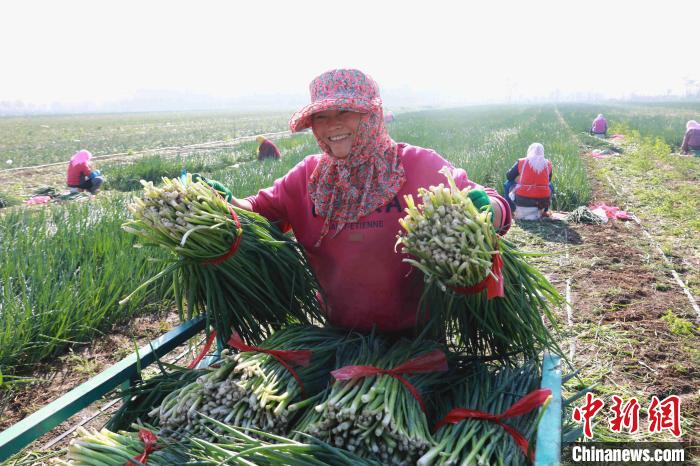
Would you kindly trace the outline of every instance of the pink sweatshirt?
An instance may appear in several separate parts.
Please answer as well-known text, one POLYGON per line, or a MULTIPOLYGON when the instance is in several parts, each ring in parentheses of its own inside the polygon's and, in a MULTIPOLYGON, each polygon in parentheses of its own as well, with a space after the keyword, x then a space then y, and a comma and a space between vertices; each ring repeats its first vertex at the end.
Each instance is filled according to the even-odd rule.
POLYGON ((89 176, 91 172, 90 164, 89 161, 70 161, 67 171, 67 186, 72 187, 79 187, 81 182, 81 174, 85 177, 89 176))
MULTIPOLYGON (((352 224, 346 224, 338 234, 338 225, 332 224, 329 232, 317 249, 315 246, 325 219, 316 215, 307 188, 309 178, 320 160, 321 154, 308 156, 269 188, 260 190, 257 195, 248 197, 254 211, 279 224, 283 230, 292 229, 296 238, 303 246, 324 291, 326 312, 331 324, 349 329, 370 330, 374 324, 382 331, 402 331, 415 326, 419 300, 423 288, 421 273, 402 261, 407 256, 393 251, 400 228, 398 220, 404 216, 405 203, 404 195, 411 194, 418 202, 417 189, 447 182, 444 176, 438 173, 439 168, 452 165, 434 151, 401 143, 398 147, 406 175, 406 182, 392 202, 352 224)), ((503 225, 500 229, 501 235, 508 230, 511 220, 510 208, 505 200, 493 190, 486 188, 487 195, 497 200, 503 213, 503 225)), ((453 174, 459 188, 481 187, 468 180, 467 173, 462 169, 454 169, 453 174)))
POLYGON ((605 118, 603 118, 605 117, 595 118, 592 124, 592 132, 599 134, 602 134, 607 132, 607 122, 605 118))

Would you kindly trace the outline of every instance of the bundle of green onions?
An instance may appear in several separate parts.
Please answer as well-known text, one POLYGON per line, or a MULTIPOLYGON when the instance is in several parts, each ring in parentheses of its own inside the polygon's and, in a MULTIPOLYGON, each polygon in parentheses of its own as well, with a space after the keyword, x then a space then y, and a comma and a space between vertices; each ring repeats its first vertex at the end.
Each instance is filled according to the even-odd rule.
POLYGON ((528 440, 533 438, 540 418, 545 409, 551 392, 547 390, 538 390, 540 372, 537 364, 530 362, 519 368, 507 367, 491 369, 481 364, 471 376, 455 386, 449 396, 437 398, 442 406, 438 410, 439 419, 445 420, 436 424, 437 429, 434 434, 433 447, 417 461, 419 466, 444 465, 520 465, 528 463, 532 453, 528 449, 528 440), (506 424, 512 433, 508 432, 500 423, 506 424))
POLYGON ((436 387, 445 383, 446 357, 437 344, 424 340, 413 342, 402 340, 389 347, 375 336, 370 336, 359 348, 337 356, 342 367, 333 371, 336 381, 328 391, 325 399, 306 413, 295 427, 296 431, 305 433, 355 453, 364 458, 375 459, 384 464, 414 464, 416 459, 428 449, 431 438, 426 415, 426 399, 436 387))
MULTIPOLYGON (((206 426, 212 438, 212 442, 196 437, 191 437, 181 442, 158 441, 156 448, 142 463, 134 459, 144 452, 144 444, 138 433, 124 431, 117 433, 104 429, 99 432, 90 432, 81 427, 79 431, 80 438, 72 442, 66 460, 58 460, 56 464, 78 466, 123 466, 130 460, 132 465, 167 466, 190 464, 201 466, 219 466, 223 464, 235 464, 269 466, 285 465, 310 466, 380 466, 379 463, 364 459, 350 452, 331 446, 314 438, 306 438, 303 442, 259 431, 253 431, 255 437, 245 433, 242 429, 224 424, 206 417, 206 426)), ((136 424, 135 428, 152 433, 154 432, 136 424)))
POLYGON ((214 437, 212 442, 194 438, 190 439, 189 455, 198 465, 217 466, 224 464, 239 464, 269 466, 287 465, 302 466, 381 466, 377 462, 369 460, 349 451, 335 447, 309 436, 302 436, 298 441, 256 430, 250 431, 251 436, 239 428, 223 424, 209 419, 209 430, 214 437))
POLYGON ((575 223, 592 224, 599 225, 605 223, 605 219, 600 216, 596 215, 591 209, 586 206, 580 206, 568 214, 566 218, 567 222, 575 223))
POLYGON ((274 331, 291 322, 308 323, 322 321, 317 295, 318 285, 299 244, 281 232, 260 215, 231 206, 212 189, 202 182, 193 183, 189 174, 186 182, 176 179, 163 179, 163 187, 155 187, 152 182, 141 181, 144 187, 143 199, 136 199, 129 207, 134 219, 123 224, 123 229, 140 237, 144 244, 158 246, 172 252, 172 262, 156 276, 144 283, 140 288, 162 280, 172 279, 172 289, 183 319, 204 311, 221 338, 227 340, 233 329, 249 342, 258 343, 274 331), (183 303, 186 299, 187 305, 186 317, 183 303))
POLYGON ((405 196, 407 216, 399 221, 406 233, 399 236, 397 243, 403 246, 403 252, 411 254, 415 259, 404 260, 419 269, 429 278, 435 279, 446 286, 463 287, 473 286, 481 282, 492 273, 492 256, 497 253, 498 237, 491 225, 491 213, 487 211, 479 212, 468 196, 468 190, 461 191, 457 187, 449 171, 441 170, 448 180, 450 187, 441 185, 418 189, 423 204, 416 205, 412 195, 405 196))
POLYGON ((84 466, 139 466, 146 463, 150 466, 161 465, 171 465, 186 464, 187 456, 183 452, 173 448, 167 447, 158 440, 152 431, 143 429, 138 433, 122 431, 114 432, 104 428, 99 431, 92 430, 88 431, 80 425, 76 431, 78 438, 71 440, 66 460, 59 460, 54 464, 84 466), (150 436, 150 439, 143 438, 142 432, 150 436), (148 450, 147 457, 142 456, 148 450))
POLYGON ((149 416, 154 406, 159 406, 167 395, 195 382, 201 376, 208 373, 208 369, 190 369, 160 362, 162 373, 145 380, 138 381, 125 389, 119 391, 118 396, 125 401, 105 425, 108 430, 115 431, 126 429, 137 421, 153 423, 157 423, 157 419, 149 416), (173 369, 166 372, 166 367, 173 369))
POLYGON ((328 384, 338 349, 348 343, 348 332, 325 328, 297 325, 276 332, 258 348, 249 347, 232 337, 232 344, 241 349, 241 353, 230 353, 225 349, 219 368, 210 370, 194 382, 171 393, 149 414, 157 419, 164 436, 179 438, 195 435, 204 436, 203 415, 227 424, 262 430, 273 433, 286 434, 290 423, 300 409, 312 404, 315 398, 328 384), (302 367, 294 363, 307 364, 302 367))
POLYGON ((407 215, 400 223, 405 231, 400 234, 397 242, 411 257, 404 260, 424 272, 425 285, 422 303, 424 311, 429 315, 435 338, 446 338, 460 352, 481 356, 490 355, 508 359, 521 353, 527 358, 534 358, 544 347, 562 354, 543 321, 542 314, 555 327, 555 320, 552 310, 564 300, 544 276, 525 260, 526 254, 519 251, 507 241, 497 235, 491 224, 491 212, 477 210, 468 196, 469 190, 459 190, 449 172, 444 170, 450 188, 441 185, 419 191, 423 202, 417 206, 411 197, 407 196, 407 215))

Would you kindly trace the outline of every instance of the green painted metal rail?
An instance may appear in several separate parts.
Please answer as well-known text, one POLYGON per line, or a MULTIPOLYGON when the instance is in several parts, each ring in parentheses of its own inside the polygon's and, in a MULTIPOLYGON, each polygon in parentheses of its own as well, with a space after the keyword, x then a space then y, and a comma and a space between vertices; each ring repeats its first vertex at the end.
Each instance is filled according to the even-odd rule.
POLYGON ((562 424, 562 404, 561 391, 562 381, 561 358, 550 353, 545 353, 543 363, 543 371, 541 388, 549 388, 552 392, 552 398, 541 420, 537 430, 536 453, 534 466, 554 466, 560 464, 562 424))
POLYGON ((63 396, 4 431, 0 433, 0 461, 4 460, 22 449, 36 439, 103 396, 121 384, 133 380, 138 376, 139 368, 143 368, 174 349, 204 329, 205 323, 205 317, 201 316, 184 323, 140 349, 137 353, 132 354, 69 392, 63 396))

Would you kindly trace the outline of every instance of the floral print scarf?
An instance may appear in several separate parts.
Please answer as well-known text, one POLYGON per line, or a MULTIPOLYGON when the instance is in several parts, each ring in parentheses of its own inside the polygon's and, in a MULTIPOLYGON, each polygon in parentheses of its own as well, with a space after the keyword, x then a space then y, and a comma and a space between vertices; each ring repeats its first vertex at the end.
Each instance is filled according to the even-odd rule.
MULTIPOLYGON (((359 124, 350 153, 347 158, 337 159, 329 155, 331 149, 314 133, 319 145, 324 153, 308 182, 308 190, 313 201, 316 212, 325 219, 316 247, 320 246, 321 242, 328 233, 332 222, 339 224, 336 234, 340 232, 345 224, 356 222, 362 217, 387 204, 393 199, 405 182, 405 171, 398 154, 397 144, 390 137, 384 124, 382 108, 377 107, 364 114, 359 124)), ((351 107, 343 110, 356 111, 351 107)))

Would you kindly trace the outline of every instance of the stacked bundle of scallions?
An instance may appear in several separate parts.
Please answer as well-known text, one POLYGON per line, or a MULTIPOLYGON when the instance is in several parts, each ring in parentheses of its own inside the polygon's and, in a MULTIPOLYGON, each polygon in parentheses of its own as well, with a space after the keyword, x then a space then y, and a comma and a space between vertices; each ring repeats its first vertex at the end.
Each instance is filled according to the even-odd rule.
POLYGON ((446 338, 458 350, 473 355, 491 355, 505 360, 521 355, 533 359, 544 347, 562 354, 543 319, 556 328, 553 310, 563 302, 561 296, 543 275, 524 259, 528 254, 519 251, 510 243, 497 235, 491 224, 491 213, 487 210, 478 212, 469 197, 469 189, 460 190, 448 171, 440 171, 447 176, 449 188, 442 185, 420 190, 422 204, 417 204, 407 195, 407 216, 400 222, 404 230, 396 241, 410 257, 404 260, 424 272, 425 286, 422 302, 425 312, 429 314, 435 338, 446 338), (488 283, 502 285, 504 293, 502 297, 489 296, 488 286, 479 287, 488 283), (501 277, 495 274, 496 254, 500 255, 502 262, 501 277))
MULTIPOLYGON (((416 459, 429 448, 431 438, 427 415, 417 398, 398 378, 387 374, 380 374, 335 381, 322 402, 306 412, 294 429, 355 453, 364 458, 374 459, 384 464, 414 464, 416 459)), ((401 340, 390 346, 370 334, 362 345, 338 356, 340 366, 360 366, 360 372, 366 367, 386 369, 394 369, 406 363, 439 350, 438 344, 424 340, 413 342, 401 340)), ((400 375, 412 385, 426 406, 434 389, 447 381, 445 371, 447 362, 445 358, 443 368, 438 364, 428 372, 400 375)))
POLYGON ((308 356, 308 365, 301 366, 285 361, 288 367, 268 353, 247 351, 232 354, 225 350, 219 367, 202 375, 194 382, 170 393, 149 415, 163 428, 161 435, 178 438, 194 436, 208 438, 202 415, 246 429, 259 429, 270 433, 285 434, 300 409, 314 403, 314 396, 326 388, 335 362, 336 352, 350 341, 361 338, 343 331, 311 326, 295 325, 276 332, 258 347, 265 350, 305 351, 308 356), (298 381, 289 368, 295 371, 298 381))
MULTIPOLYGON (((218 466, 224 464, 237 464, 267 466, 288 465, 321 466, 333 465, 342 466, 380 466, 379 463, 362 458, 348 451, 337 448, 315 439, 294 440, 260 431, 253 431, 254 437, 246 433, 241 429, 207 418, 205 424, 211 435, 211 441, 193 437, 181 442, 169 442, 159 438, 155 449, 147 458, 145 463, 149 466, 168 466, 190 464, 202 466, 218 466)), ((112 432, 106 429, 99 431, 88 431, 80 426, 77 432, 79 437, 72 441, 65 460, 58 460, 54 464, 78 466, 123 466, 129 461, 135 465, 144 464, 134 459, 144 452, 144 445, 137 432, 112 432)), ((135 429, 146 430, 145 426, 133 425, 135 429)), ((147 432, 157 433, 154 429, 147 432)))
MULTIPOLYGON (((499 424, 482 419, 471 418, 440 426, 434 434, 433 447, 416 463, 420 466, 465 464, 463 465, 487 465, 496 464, 506 466, 528 464, 528 455, 516 443, 511 435, 499 424)), ((493 415, 498 415, 505 412, 515 404, 524 400, 527 394, 531 394, 539 387, 540 377, 539 366, 533 361, 519 367, 490 368, 483 364, 476 367, 472 375, 453 387, 447 395, 436 398, 438 419, 442 418, 455 408, 463 408, 493 415)), ((533 438, 542 413, 546 407, 546 402, 540 407, 535 407, 521 415, 509 417, 500 421, 511 427, 526 440, 534 452, 533 438)), ((546 392, 539 401, 547 397, 546 392)))
POLYGON ((172 252, 172 261, 156 276, 144 283, 142 287, 158 281, 172 284, 172 289, 183 319, 204 311, 221 338, 227 340, 233 328, 249 343, 258 343, 274 331, 291 322, 307 323, 322 321, 317 298, 318 286, 299 244, 281 232, 260 215, 231 206, 212 189, 202 182, 193 183, 189 174, 186 181, 164 179, 162 188, 142 180, 144 188, 143 197, 134 201, 129 207, 134 219, 123 224, 123 229, 140 237, 143 244, 161 247, 172 252), (184 300, 188 311, 184 311, 184 300))

